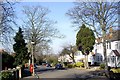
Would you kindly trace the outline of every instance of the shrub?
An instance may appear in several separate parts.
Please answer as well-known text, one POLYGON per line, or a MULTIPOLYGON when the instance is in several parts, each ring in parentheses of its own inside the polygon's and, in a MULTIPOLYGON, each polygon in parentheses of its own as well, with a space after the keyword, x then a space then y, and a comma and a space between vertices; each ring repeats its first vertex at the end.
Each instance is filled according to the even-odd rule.
POLYGON ((74 68, 75 67, 74 64, 68 64, 67 67, 70 68, 74 68))
POLYGON ((80 67, 84 66, 83 62, 76 62, 75 66, 76 64, 76 67, 80 67))
POLYGON ((0 75, 1 80, 12 80, 13 76, 13 73, 9 71, 3 71, 5 72, 1 72, 0 75))
POLYGON ((114 73, 120 73, 120 68, 115 69, 114 67, 113 69, 109 70, 112 71, 114 73))
POLYGON ((100 65, 100 69, 105 69, 105 64, 103 63, 101 64, 100 65))
POLYGON ((66 66, 69 64, 66 62, 62 63, 66 66))

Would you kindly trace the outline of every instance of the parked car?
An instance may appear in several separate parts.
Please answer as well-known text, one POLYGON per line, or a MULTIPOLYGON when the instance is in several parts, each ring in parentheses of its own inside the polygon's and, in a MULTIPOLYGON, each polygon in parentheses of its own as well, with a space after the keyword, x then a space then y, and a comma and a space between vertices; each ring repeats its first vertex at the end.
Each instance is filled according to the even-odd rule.
POLYGON ((36 63, 35 65, 34 63, 34 69, 38 68, 37 67, 36 63))
POLYGON ((63 69, 63 65, 60 63, 59 63, 55 65, 55 69, 63 69))
POLYGON ((47 67, 52 67, 51 64, 47 63, 46 66, 47 67))

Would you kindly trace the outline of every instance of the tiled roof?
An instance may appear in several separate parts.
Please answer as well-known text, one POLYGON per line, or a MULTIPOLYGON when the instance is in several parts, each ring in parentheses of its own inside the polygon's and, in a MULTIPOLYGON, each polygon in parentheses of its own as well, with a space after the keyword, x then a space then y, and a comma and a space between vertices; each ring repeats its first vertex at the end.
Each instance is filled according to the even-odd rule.
POLYGON ((108 35, 112 37, 107 38, 108 42, 109 40, 112 41, 120 40, 120 36, 119 33, 120 35, 120 30, 116 30, 118 31, 113 31, 113 33, 108 35))
MULTIPOLYGON (((120 40, 120 36, 119 33, 120 35, 120 30, 115 30, 111 33, 106 35, 105 38, 106 40, 111 41, 116 41, 120 40)), ((104 37, 100 37, 95 39, 98 41, 96 42, 101 43, 102 42, 102 38, 104 37)))

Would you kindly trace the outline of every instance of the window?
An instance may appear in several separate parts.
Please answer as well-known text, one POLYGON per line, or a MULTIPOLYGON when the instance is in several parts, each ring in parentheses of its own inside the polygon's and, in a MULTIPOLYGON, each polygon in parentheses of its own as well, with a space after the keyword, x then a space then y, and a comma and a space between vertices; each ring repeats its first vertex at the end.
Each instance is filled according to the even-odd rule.
POLYGON ((108 44, 108 40, 106 44, 106 49, 109 49, 108 44))
POLYGON ((108 62, 110 62, 110 58, 108 56, 107 60, 108 58, 108 62))
POLYGON ((95 53, 97 53, 97 49, 95 49, 95 53))
POLYGON ((117 57, 117 60, 120 61, 120 57, 117 57))
POLYGON ((112 63, 116 62, 115 61, 115 56, 112 56, 111 59, 112 63))
POLYGON ((111 49, 111 42, 109 42, 109 49, 111 49))
POLYGON ((100 61, 99 58, 99 56, 97 56, 97 60, 100 61))
POLYGON ((102 61, 102 55, 100 58, 100 61, 102 61))
POLYGON ((115 44, 115 49, 118 49, 118 43, 115 44))

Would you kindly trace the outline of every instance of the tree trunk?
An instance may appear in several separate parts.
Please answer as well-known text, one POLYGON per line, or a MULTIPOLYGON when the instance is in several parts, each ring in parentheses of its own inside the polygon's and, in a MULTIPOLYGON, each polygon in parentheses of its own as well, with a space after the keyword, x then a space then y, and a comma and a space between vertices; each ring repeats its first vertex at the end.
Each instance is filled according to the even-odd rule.
POLYGON ((86 62, 87 70, 89 68, 88 61, 88 55, 86 55, 86 62))
POLYGON ((88 66, 87 63, 88 65, 87 60, 87 55, 85 55, 85 68, 86 70, 88 66))
POLYGON ((107 70, 107 56, 106 43, 106 31, 105 26, 107 25, 103 24, 102 25, 102 31, 103 35, 102 33, 103 41, 103 49, 104 59, 104 63, 107 70))
POLYGON ((86 68, 86 56, 85 54, 84 64, 85 70, 86 68))
POLYGON ((104 39, 103 42, 103 49, 104 59, 104 63, 107 70, 108 65, 107 64, 107 54, 106 47, 106 43, 104 39))

